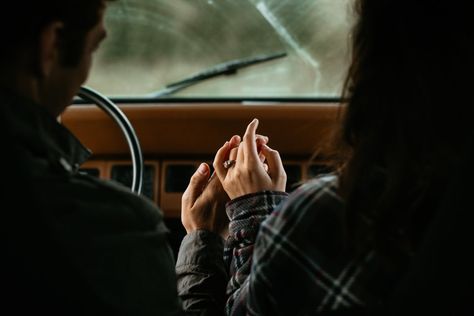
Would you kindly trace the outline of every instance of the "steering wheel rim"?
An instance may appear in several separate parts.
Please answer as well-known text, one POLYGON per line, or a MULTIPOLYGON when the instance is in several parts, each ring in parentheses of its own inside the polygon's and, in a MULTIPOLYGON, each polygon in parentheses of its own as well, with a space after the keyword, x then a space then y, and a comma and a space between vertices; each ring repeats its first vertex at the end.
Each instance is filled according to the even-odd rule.
POLYGON ((80 97, 84 100, 92 103, 96 105, 109 115, 116 123, 120 128, 126 139, 130 150, 132 161, 132 181, 131 190, 137 194, 141 194, 143 183, 143 177, 144 167, 143 156, 139 141, 135 131, 132 125, 122 110, 107 97, 88 87, 82 86, 77 94, 80 97))

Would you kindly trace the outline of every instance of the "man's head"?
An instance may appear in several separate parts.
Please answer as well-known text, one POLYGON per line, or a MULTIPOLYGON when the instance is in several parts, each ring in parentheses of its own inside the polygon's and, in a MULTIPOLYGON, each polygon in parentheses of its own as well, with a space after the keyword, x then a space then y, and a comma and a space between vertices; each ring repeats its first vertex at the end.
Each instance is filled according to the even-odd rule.
POLYGON ((71 101, 80 86, 87 79, 93 52, 105 36, 103 21, 106 0, 22 0, 11 4, 11 11, 0 20, 0 28, 3 32, 2 37, 4 49, 0 50, 0 63, 4 71, 0 76, 0 84, 4 87, 30 98, 45 106, 55 115, 59 114, 71 101))

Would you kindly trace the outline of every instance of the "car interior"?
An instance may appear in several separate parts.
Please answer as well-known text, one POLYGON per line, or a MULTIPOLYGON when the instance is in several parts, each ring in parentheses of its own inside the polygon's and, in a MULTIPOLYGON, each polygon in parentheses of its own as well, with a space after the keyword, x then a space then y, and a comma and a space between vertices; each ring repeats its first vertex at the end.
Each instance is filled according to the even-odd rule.
MULTIPOLYGON (((90 78, 83 89, 92 90, 115 103, 128 119, 136 133, 144 162, 141 194, 155 202, 163 212, 170 231, 170 242, 175 253, 185 232, 180 221, 180 200, 191 176, 201 162, 211 163, 218 148, 233 135, 242 135, 247 124, 254 118, 260 119, 259 133, 270 137, 269 145, 281 153, 288 179, 287 191, 291 191, 299 184, 319 174, 331 171, 327 164, 328 155, 325 146, 343 109, 340 96, 349 55, 348 50, 348 32, 351 22, 350 1, 247 1, 240 3, 229 1, 161 1, 136 0, 112 2, 107 12, 106 21, 108 36, 95 56, 90 78)), ((133 160, 127 140, 118 123, 91 99, 80 94, 60 119, 93 153, 92 158, 81 167, 81 171, 97 177, 131 186, 134 174, 133 160)))
MULTIPOLYGON (((344 102, 341 95, 350 57, 349 45, 354 16, 351 0, 255 0, 237 1, 215 0, 126 0, 110 2, 105 19, 108 36, 96 53, 89 78, 71 105, 59 118, 93 154, 79 171, 105 180, 118 182, 149 199, 161 209, 170 232, 168 238, 176 257, 180 243, 186 233, 180 219, 181 197, 200 162, 211 164, 217 149, 234 135, 242 135, 247 124, 256 117, 260 121, 258 133, 269 137, 269 145, 280 152, 288 178, 286 190, 290 192, 309 179, 333 171, 329 163, 332 157, 327 143, 333 137, 344 109, 344 102)), ((470 309, 472 262, 464 258, 471 239, 468 223, 472 223, 472 213, 466 208, 472 163, 467 159, 465 169, 455 177, 432 225, 420 253, 414 259, 414 263, 389 302, 388 309, 369 313, 365 310, 335 311, 329 315, 406 315, 416 312, 420 314, 460 314, 470 309)))
MULTIPOLYGON (((334 159, 329 143, 340 124, 345 105, 342 94, 351 54, 349 47, 354 16, 352 0, 250 0, 240 1, 218 0, 123 0, 109 2, 105 20, 108 36, 96 52, 89 77, 72 104, 58 119, 65 126, 92 152, 91 158, 80 167, 80 172, 108 181, 114 181, 147 198, 160 208, 169 231, 168 239, 176 258, 181 241, 186 233, 181 221, 181 198, 188 185, 191 176, 203 161, 211 166, 217 150, 234 135, 243 135, 246 125, 255 118, 259 119, 258 133, 269 137, 269 145, 280 153, 287 176, 286 192, 292 192, 301 184, 319 175, 333 172, 330 162, 334 159)), ((384 310, 369 311, 362 309, 330 312, 326 315, 384 315, 435 314, 466 315, 472 312, 472 259, 467 255, 470 250, 472 214, 469 208, 470 188, 473 175, 472 154, 464 160, 463 170, 453 171, 453 178, 420 249, 410 268, 384 310)), ((22 244, 40 258, 43 254, 35 253, 36 243, 49 244, 48 236, 31 243, 17 236, 22 244)), ((35 218, 25 224, 24 229, 41 235, 41 223, 35 218)), ((15 279, 7 284, 17 284, 18 296, 24 295, 22 283, 15 279)), ((11 190, 21 185, 21 177, 11 176, 17 180, 9 185, 11 190)), ((5 199, 17 200, 17 196, 6 190, 5 199)), ((51 257, 59 256, 51 243, 51 257)), ((11 251, 22 255, 27 252, 20 248, 11 251)), ((45 264, 37 267, 37 271, 50 268, 45 264)), ((76 298, 80 299, 83 289, 78 289, 76 298)), ((71 274, 65 267, 62 276, 71 274)), ((19 267, 28 273, 29 267, 19 267)), ((30 281, 26 272, 25 284, 30 281)))

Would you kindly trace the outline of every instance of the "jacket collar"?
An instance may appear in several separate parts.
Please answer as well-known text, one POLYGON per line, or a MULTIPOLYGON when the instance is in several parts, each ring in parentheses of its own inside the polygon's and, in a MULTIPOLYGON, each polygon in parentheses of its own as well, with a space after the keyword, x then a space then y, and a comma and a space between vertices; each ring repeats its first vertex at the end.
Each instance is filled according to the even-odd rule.
POLYGON ((14 137, 16 142, 20 142, 35 154, 49 159, 53 159, 61 164, 65 170, 70 172, 74 171, 92 155, 69 130, 59 123, 55 117, 47 111, 45 107, 30 100, 7 91, 0 89, 0 113, 5 119, 6 131, 9 137, 14 137))

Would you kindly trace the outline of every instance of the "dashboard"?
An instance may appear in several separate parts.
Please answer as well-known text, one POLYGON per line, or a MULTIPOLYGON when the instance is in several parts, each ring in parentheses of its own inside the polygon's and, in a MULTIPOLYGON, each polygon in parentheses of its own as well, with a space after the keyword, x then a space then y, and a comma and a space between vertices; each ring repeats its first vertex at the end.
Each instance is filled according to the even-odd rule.
MULTIPOLYGON (((203 102, 181 103, 120 104, 120 107, 130 120, 137 134, 142 148, 145 164, 143 190, 142 194, 158 205, 164 214, 166 223, 170 230, 170 242, 175 254, 185 233, 180 220, 181 196, 188 184, 190 177, 201 162, 207 162, 212 166, 213 157, 218 148, 234 134, 242 135, 248 123, 254 118, 258 118, 260 122, 258 132, 270 138, 269 145, 280 152, 288 178, 287 191, 291 191, 299 184, 321 173, 330 171, 326 165, 328 154, 324 146, 334 131, 343 107, 336 102, 303 102, 287 103, 265 102, 203 102)), ((81 167, 81 171, 108 181, 116 181, 130 187, 132 179, 132 170, 130 154, 126 141, 116 123, 95 105, 71 105, 61 117, 61 122, 73 132, 83 144, 93 152, 92 158, 81 167)))

